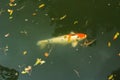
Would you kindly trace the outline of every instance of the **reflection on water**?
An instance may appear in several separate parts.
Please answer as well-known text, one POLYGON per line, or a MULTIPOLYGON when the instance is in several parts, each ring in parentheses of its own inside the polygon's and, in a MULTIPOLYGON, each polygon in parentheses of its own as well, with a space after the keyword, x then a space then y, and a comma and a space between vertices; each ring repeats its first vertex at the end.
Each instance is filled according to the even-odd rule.
POLYGON ((1 65, 5 65, 5 66, 14 68, 21 73, 22 71, 29 72, 27 67, 31 65, 31 75, 25 74, 20 74, 19 80, 28 80, 26 79, 32 80, 36 79, 49 80, 47 79, 54 80, 80 80, 78 79, 85 80, 99 80, 97 79, 107 80, 107 76, 114 70, 120 67, 119 59, 120 61, 119 52, 120 54, 119 43, 120 38, 118 34, 115 40, 113 39, 116 33, 119 32, 120 10, 120 4, 119 0, 112 1, 108 0, 94 1, 96 0, 73 0, 75 1, 62 0, 16 0, 12 2, 8 1, 3 1, 0 10, 0 18, 1 23, 0 26, 0 61, 1 65), (85 46, 81 47, 80 43, 76 48, 71 47, 71 44, 66 46, 60 45, 55 45, 49 46, 42 50, 36 45, 37 41, 52 38, 57 36, 67 34, 71 32, 86 33, 88 37, 88 41, 96 39, 96 44, 92 46, 85 46), (37 59, 39 63, 36 67, 34 65, 37 59), (17 4, 16 6, 12 6, 8 5, 9 3, 13 4, 17 4), (14 11, 11 14, 8 10, 9 9, 14 11), (4 49, 8 51, 4 55, 4 49), (41 65, 41 64, 44 59, 45 63, 41 65))

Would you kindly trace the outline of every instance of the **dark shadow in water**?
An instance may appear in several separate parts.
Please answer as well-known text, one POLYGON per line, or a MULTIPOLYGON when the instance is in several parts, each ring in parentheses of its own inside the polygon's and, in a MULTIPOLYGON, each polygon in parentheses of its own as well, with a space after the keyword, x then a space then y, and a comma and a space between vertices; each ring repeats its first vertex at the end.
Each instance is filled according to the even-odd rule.
POLYGON ((72 1, 68 0, 67 1, 61 0, 56 0, 58 1, 53 0, 49 0, 51 1, 48 1, 47 6, 49 7, 47 11, 50 18, 54 18, 54 20, 51 20, 51 24, 56 24, 56 26, 55 30, 53 34, 53 36, 55 36, 71 32, 71 31, 78 32, 84 32, 90 34, 92 35, 90 36, 95 36, 96 33, 99 32, 99 29, 102 29, 106 31, 110 31, 114 28, 120 29, 119 27, 120 25, 119 23, 120 19, 120 7, 119 3, 120 3, 118 0, 114 1, 106 0, 94 1, 96 0, 76 0, 72 1), (58 19, 63 16, 66 15, 67 15, 65 19, 61 20, 58 19), (74 21, 78 21, 78 24, 74 24, 73 25, 74 21))
POLYGON ((10 69, 6 67, 0 65, 0 80, 17 80, 19 75, 18 71, 17 71, 14 69, 10 69))

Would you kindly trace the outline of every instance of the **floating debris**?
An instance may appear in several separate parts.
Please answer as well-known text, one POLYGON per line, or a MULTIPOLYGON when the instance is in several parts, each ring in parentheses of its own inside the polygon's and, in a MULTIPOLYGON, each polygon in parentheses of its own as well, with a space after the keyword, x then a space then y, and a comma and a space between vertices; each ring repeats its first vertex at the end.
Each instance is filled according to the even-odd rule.
POLYGON ((106 5, 111 6, 111 4, 109 3, 106 5))
POLYGON ((109 40, 107 44, 108 46, 109 48, 111 46, 111 42, 109 40))
POLYGON ((80 77, 80 76, 79 72, 75 69, 72 70, 76 73, 77 77, 81 78, 80 77))
POLYGON ((114 34, 113 40, 116 40, 118 38, 119 34, 119 32, 116 32, 115 36, 114 34))
POLYGON ((51 18, 52 21, 56 19, 55 18, 51 18))
POLYGON ((84 44, 80 44, 81 46, 86 47, 87 47, 93 44, 96 40, 97 39, 94 39, 90 41, 88 41, 87 39, 82 43, 84 44))
POLYGON ((39 63, 41 65, 45 63, 45 61, 40 59, 41 58, 37 58, 36 62, 35 62, 34 66, 37 66, 39 63))
POLYGON ((32 15, 35 16, 38 14, 34 12, 32 15))
POLYGON ((74 21, 73 25, 74 24, 78 24, 78 21, 74 21))
POLYGON ((48 57, 49 55, 48 51, 47 53, 46 51, 44 54, 45 57, 48 57))
POLYGON ((12 7, 18 5, 16 3, 12 4, 14 3, 9 3, 9 7, 10 5, 12 7))
POLYGON ((32 68, 32 66, 29 66, 25 68, 21 73, 22 74, 31 74, 32 68))
POLYGON ((18 7, 17 11, 23 10, 22 9, 26 6, 23 6, 19 8, 18 7))
POLYGON ((41 8, 45 7, 45 4, 41 4, 40 3, 39 8, 41 8))
POLYGON ((9 48, 7 44, 5 47, 1 48, 0 49, 5 55, 7 55, 8 49, 9 48))
POLYGON ((25 34, 27 37, 28 33, 26 30, 20 31, 21 34, 25 34))
POLYGON ((10 15, 14 14, 13 13, 13 10, 12 9, 8 9, 9 16, 10 15))
POLYGON ((25 49, 25 51, 23 51, 23 55, 26 55, 28 53, 25 49))
POLYGON ((9 19, 13 19, 13 16, 10 16, 9 19))
POLYGON ((15 2, 15 0, 10 0, 10 4, 11 3, 15 2))
POLYGON ((60 17, 60 20, 62 20, 66 18, 67 17, 66 13, 64 16, 60 17))
POLYGON ((25 19, 25 21, 28 21, 28 19, 25 19))
POLYGON ((9 5, 11 7, 18 5, 17 4, 13 2, 15 2, 15 0, 10 0, 9 5))
POLYGON ((6 38, 10 36, 10 33, 8 33, 3 36, 6 38))
POLYGON ((120 53, 118 53, 118 56, 120 56, 120 53))
POLYGON ((113 78, 113 74, 111 74, 108 78, 108 80, 115 80, 113 78))

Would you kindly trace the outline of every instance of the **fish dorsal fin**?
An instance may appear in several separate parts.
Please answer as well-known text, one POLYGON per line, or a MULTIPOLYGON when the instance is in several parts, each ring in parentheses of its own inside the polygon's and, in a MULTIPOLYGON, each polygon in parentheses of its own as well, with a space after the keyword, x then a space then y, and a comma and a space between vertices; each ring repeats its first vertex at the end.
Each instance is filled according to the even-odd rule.
POLYGON ((72 47, 76 47, 78 45, 78 41, 73 41, 72 43, 72 47))

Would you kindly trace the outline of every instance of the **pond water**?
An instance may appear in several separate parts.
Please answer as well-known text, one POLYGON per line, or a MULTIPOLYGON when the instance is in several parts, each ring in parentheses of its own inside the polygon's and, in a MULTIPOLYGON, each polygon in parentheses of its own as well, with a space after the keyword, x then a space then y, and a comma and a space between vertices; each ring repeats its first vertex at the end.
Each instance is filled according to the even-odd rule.
POLYGON ((72 1, 64 0, 20 0, 11 2, 11 4, 18 4, 15 6, 9 6, 10 1, 5 1, 3 0, 0 4, 0 60, 0 64, 10 68, 13 68, 20 72, 19 79, 17 80, 36 80, 40 79, 45 80, 107 80, 107 76, 114 70, 118 69, 120 66, 120 55, 119 57, 120 51, 120 37, 118 36, 116 40, 112 40, 115 34, 120 32, 120 25, 119 21, 120 17, 120 1, 102 0, 97 1, 93 0, 80 0, 82 1, 76 0, 72 1), (71 32, 84 33, 88 35, 88 39, 97 39, 93 45, 85 47, 78 45, 74 49, 71 45, 52 45, 43 49, 41 49, 36 45, 39 40, 49 39, 55 37, 66 34, 68 34, 71 32), (32 66, 31 74, 21 74, 21 71, 28 66, 32 66), (40 58, 46 62, 41 65, 33 66, 35 63, 37 58, 40 58), (43 56, 45 52, 49 52, 51 49, 50 55, 47 57, 43 56), (7 9, 14 10, 11 16, 7 9), (112 44, 108 46, 108 42, 112 44), (26 51, 26 55, 22 54, 26 51))

